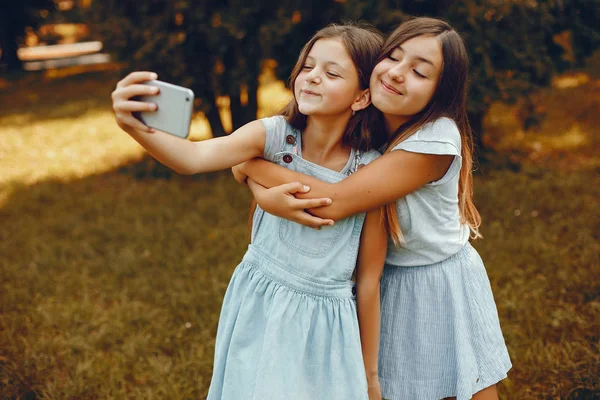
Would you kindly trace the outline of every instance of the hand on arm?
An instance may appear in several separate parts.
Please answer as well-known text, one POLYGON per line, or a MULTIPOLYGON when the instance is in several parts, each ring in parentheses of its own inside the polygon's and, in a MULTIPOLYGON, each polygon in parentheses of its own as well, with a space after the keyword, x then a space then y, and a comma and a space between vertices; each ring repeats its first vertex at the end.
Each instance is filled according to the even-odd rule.
POLYGON ((369 211, 395 201, 416 190, 427 183, 440 179, 446 172, 450 166, 454 156, 448 155, 435 155, 409 152, 402 150, 397 150, 386 154, 371 163, 360 169, 349 177, 335 184, 326 183, 314 178, 262 160, 252 160, 241 165, 241 171, 265 187, 271 187, 293 181, 300 182, 311 187, 310 193, 294 195, 299 198, 331 198, 332 205, 310 210, 310 213, 318 217, 336 220, 361 212, 369 211))
POLYGON ((329 225, 333 225, 334 221, 332 220, 315 217, 304 211, 307 208, 313 208, 321 206, 330 202, 329 199, 305 199, 299 200, 294 198, 294 193, 301 193, 306 191, 306 187, 300 183, 294 182, 278 186, 268 189, 251 179, 247 179, 248 185, 251 190, 258 205, 264 210, 273 215, 295 222, 318 229, 322 226, 329 225))
POLYGON ((261 156, 263 152, 266 134, 264 125, 259 121, 253 121, 240 128, 233 133, 225 137, 193 142, 150 128, 133 116, 133 112, 150 111, 156 111, 156 104, 132 100, 133 96, 158 95, 158 88, 143 85, 142 83, 156 78, 156 74, 149 72, 133 72, 120 81, 112 95, 113 105, 116 121, 120 128, 126 132, 146 149, 152 156, 165 165, 182 174, 190 174, 213 171, 229 168, 254 157, 261 156))
POLYGON ((381 392, 378 379, 378 361, 380 326, 380 281, 384 266, 387 247, 387 233, 381 222, 381 208, 368 213, 363 227, 358 260, 357 279, 357 305, 361 342, 369 392, 369 399, 381 400, 381 392))

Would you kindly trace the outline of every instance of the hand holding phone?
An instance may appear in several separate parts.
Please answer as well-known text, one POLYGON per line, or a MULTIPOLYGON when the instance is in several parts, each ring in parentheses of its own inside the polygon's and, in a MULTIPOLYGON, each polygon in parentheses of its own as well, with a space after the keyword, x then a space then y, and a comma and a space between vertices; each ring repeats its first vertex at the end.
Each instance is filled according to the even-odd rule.
POLYGON ((150 96, 139 96, 139 101, 155 103, 158 107, 156 111, 147 111, 135 113, 135 117, 145 124, 150 127, 185 139, 189 136, 189 132, 193 110, 194 94, 192 90, 184 87, 157 80, 143 82, 142 84, 159 88, 159 94, 150 96))

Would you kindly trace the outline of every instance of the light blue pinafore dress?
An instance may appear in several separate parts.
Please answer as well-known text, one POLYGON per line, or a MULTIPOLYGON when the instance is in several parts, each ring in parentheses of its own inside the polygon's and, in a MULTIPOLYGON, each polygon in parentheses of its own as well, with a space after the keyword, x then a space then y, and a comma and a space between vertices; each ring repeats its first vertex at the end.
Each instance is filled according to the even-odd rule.
MULTIPOLYGON (((361 349, 354 288, 351 278, 355 267, 365 214, 359 214, 336 222, 334 226, 317 230, 273 216, 258 208, 254 214, 251 243, 242 261, 235 269, 224 299, 217 334, 213 375, 208 396, 209 400, 339 400, 367 399, 367 386, 361 349)), ((307 174, 332 183, 343 179, 361 163, 370 162, 378 156, 377 152, 360 153, 353 150, 345 167, 340 173, 301 159, 301 134, 286 123, 282 116, 262 119, 266 129, 265 158, 293 170, 307 174)))

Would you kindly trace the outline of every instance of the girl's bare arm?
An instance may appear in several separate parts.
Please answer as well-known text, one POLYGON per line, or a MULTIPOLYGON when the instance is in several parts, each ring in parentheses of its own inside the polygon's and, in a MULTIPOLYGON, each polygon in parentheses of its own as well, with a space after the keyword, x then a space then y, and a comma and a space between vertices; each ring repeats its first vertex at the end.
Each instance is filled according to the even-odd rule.
POLYGON ((357 305, 361 342, 364 362, 369 388, 370 398, 380 398, 378 375, 378 359, 380 328, 380 282, 384 266, 387 247, 387 233, 381 222, 381 208, 367 214, 362 233, 358 260, 357 281, 357 305))
POLYGON ((333 225, 334 221, 313 216, 306 212, 305 209, 311 209, 332 203, 329 199, 297 199, 293 196, 307 191, 305 186, 296 182, 285 184, 268 189, 249 178, 248 177, 247 182, 257 203, 271 214, 283 218, 305 225, 317 228, 326 225, 333 225), (283 211, 282 215, 279 214, 279 210, 283 211))
POLYGON ((112 95, 113 105, 116 120, 119 127, 144 147, 152 156, 165 165, 182 174, 191 174, 226 169, 245 161, 263 154, 266 135, 266 130, 261 121, 253 121, 240 128, 229 136, 196 142, 192 142, 148 127, 134 117, 132 112, 147 111, 156 111, 156 107, 153 103, 136 101, 132 98, 138 96, 158 94, 157 88, 141 84, 155 77, 151 72, 135 72, 130 74, 118 83, 116 88, 112 95))
MULTIPOLYGON (((299 182, 310 187, 310 192, 303 194, 295 194, 299 198, 331 198, 331 205, 310 209, 311 214, 323 218, 337 220, 359 212, 363 212, 375 209, 403 197, 430 182, 440 179, 445 173, 451 164, 454 156, 448 155, 430 155, 399 150, 387 153, 342 181, 334 184, 323 182, 313 177, 296 172, 261 159, 254 159, 241 165, 239 168, 243 173, 262 185, 268 188, 290 182, 299 182)), ((289 219, 283 205, 278 213, 285 218, 289 219)))

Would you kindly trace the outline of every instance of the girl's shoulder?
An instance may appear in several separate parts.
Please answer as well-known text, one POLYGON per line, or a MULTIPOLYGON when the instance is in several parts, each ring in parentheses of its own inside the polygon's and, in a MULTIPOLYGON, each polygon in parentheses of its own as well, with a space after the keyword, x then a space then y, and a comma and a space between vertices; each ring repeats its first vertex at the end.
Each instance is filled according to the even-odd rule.
POLYGON ((405 150, 415 152, 433 154, 447 154, 461 156, 461 135, 457 125, 451 118, 443 117, 433 121, 429 122, 421 127, 419 130, 395 146, 392 150, 405 150))
POLYGON ((289 124, 286 119, 283 115, 276 115, 269 117, 261 118, 260 120, 264 125, 267 132, 272 131, 283 131, 287 129, 293 129, 289 124))
POLYGON ((454 120, 447 117, 442 117, 434 121, 429 122, 422 127, 413 135, 407 139, 434 142, 448 142, 460 145, 461 141, 461 137, 459 129, 454 120))
POLYGON ((296 139, 297 134, 292 126, 288 122, 284 116, 279 115, 260 119, 265 128, 265 142, 263 158, 272 162, 275 158, 275 154, 281 151, 284 145, 287 136, 294 136, 296 139))

